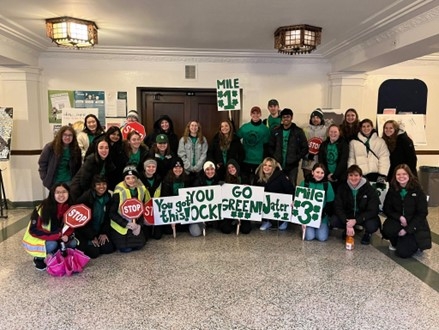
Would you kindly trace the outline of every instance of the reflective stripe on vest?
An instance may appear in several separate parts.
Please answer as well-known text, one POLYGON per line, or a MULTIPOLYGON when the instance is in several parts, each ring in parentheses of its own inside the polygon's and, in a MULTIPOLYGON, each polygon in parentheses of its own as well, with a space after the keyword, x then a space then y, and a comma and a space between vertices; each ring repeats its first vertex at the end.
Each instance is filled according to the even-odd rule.
MULTIPOLYGON (((125 187, 124 182, 122 182, 115 187, 114 194, 119 194, 119 203, 118 212, 121 216, 122 215, 120 210, 123 202, 128 199, 131 198, 131 193, 129 189, 125 187)), ((143 203, 145 203, 145 195, 148 194, 148 201, 150 198, 149 193, 143 185, 139 186, 141 187, 137 187, 138 197, 139 200, 143 203)), ((117 232, 122 235, 126 235, 128 231, 127 227, 123 227, 113 220, 111 220, 111 227, 117 232)))
MULTIPOLYGON (((29 222, 22 241, 22 245, 27 253, 35 257, 44 258, 46 257, 46 247, 45 245, 46 241, 42 239, 35 237, 30 234, 30 227, 31 223, 29 222)), ((43 229, 50 232, 51 222, 46 225, 42 225, 43 229)), ((42 211, 40 207, 37 212, 40 218, 42 211)))

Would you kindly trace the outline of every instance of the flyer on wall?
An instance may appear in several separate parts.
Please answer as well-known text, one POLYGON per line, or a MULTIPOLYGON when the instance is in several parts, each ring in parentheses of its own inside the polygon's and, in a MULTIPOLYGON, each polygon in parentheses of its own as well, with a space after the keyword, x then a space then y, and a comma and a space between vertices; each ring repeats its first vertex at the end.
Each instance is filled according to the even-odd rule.
POLYGON ((9 160, 11 144, 11 139, 13 124, 13 108, 9 107, 0 107, 0 161, 5 161, 9 160))

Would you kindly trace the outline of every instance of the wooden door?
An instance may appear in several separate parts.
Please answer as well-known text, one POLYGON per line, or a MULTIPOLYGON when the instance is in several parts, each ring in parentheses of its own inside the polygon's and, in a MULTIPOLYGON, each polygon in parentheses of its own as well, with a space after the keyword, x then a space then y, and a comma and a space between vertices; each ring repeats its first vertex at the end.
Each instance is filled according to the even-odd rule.
MULTIPOLYGON (((148 135, 152 131, 154 122, 162 115, 167 115, 172 119, 174 126, 174 130, 178 137, 181 137, 187 124, 191 120, 196 120, 200 122, 204 134, 209 144, 213 137, 218 131, 220 122, 228 118, 229 112, 221 112, 217 111, 216 90, 198 90, 176 89, 149 89, 145 88, 139 90, 140 107, 140 111, 142 118, 142 123, 145 127, 148 135)), ((235 127, 239 127, 239 111, 232 111, 231 114, 235 123, 235 127)))

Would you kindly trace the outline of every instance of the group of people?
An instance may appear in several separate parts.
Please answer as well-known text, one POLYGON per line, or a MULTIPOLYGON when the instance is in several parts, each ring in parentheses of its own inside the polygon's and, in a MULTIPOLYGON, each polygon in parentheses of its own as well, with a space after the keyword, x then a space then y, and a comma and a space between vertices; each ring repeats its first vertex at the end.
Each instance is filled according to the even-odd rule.
MULTIPOLYGON (((311 111, 308 125, 302 129, 293 122, 293 111, 288 108, 280 109, 278 101, 273 99, 268 102, 269 117, 263 120, 260 107, 251 107, 251 120, 235 130, 233 121, 223 120, 211 142, 206 140, 199 122, 194 119, 188 122, 180 139, 175 133, 172 118, 162 115, 154 124, 154 130, 144 138, 136 131, 131 131, 123 141, 120 128, 112 126, 105 131, 96 116, 90 114, 84 118, 84 130, 77 132, 70 126, 63 126, 51 142, 45 145, 38 162, 41 180, 49 192, 48 197, 35 209, 23 240, 23 246, 32 255, 37 269, 46 269, 45 258, 56 251, 62 242, 69 247, 79 249, 92 258, 115 251, 126 252, 141 249, 149 238, 157 239, 176 230, 187 231, 193 236, 201 236, 206 224, 226 233, 232 233, 239 223, 241 233, 248 234, 254 226, 251 221, 237 221, 229 219, 201 224, 159 226, 149 225, 142 215, 134 220, 126 218, 119 207, 128 199, 135 198, 145 204, 153 197, 176 196, 181 188, 231 183, 263 186, 265 191, 294 195, 300 164, 305 178, 299 185, 325 191, 325 201, 320 228, 304 227, 304 240, 327 240, 331 227, 343 228, 343 235, 354 236, 356 230, 364 230, 361 244, 369 244, 373 233, 382 228, 383 237, 390 240, 390 248, 402 257, 409 257, 419 250, 431 248, 431 237, 427 219, 427 200, 416 178, 416 156, 412 140, 399 127, 395 120, 384 123, 382 138, 378 136, 370 119, 359 120, 356 109, 347 109, 341 125, 326 123, 322 109, 311 111), (92 219, 84 226, 74 231, 63 226, 63 215, 71 204, 86 204, 92 211, 92 219), (381 185, 390 183, 383 210, 387 218, 381 227, 378 195, 371 182, 381 185)), ((287 230, 288 222, 262 221, 260 231, 278 226, 278 230, 287 230)), ((139 117, 136 111, 129 111, 127 121, 138 121, 139 117)))

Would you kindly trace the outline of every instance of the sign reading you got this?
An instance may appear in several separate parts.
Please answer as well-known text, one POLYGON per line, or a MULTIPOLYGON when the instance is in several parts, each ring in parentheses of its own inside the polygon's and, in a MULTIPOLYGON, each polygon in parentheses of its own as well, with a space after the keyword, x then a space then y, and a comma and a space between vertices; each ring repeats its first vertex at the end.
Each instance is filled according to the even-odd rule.
POLYGON ((311 188, 297 187, 295 195, 294 209, 292 206, 292 195, 264 192, 264 187, 242 185, 225 184, 221 186, 209 186, 180 189, 178 196, 157 198, 153 198, 154 225, 162 225, 176 223, 186 224, 191 223, 221 220, 225 218, 258 221, 266 219, 286 221, 319 228, 324 200, 324 191, 315 190, 311 188))

